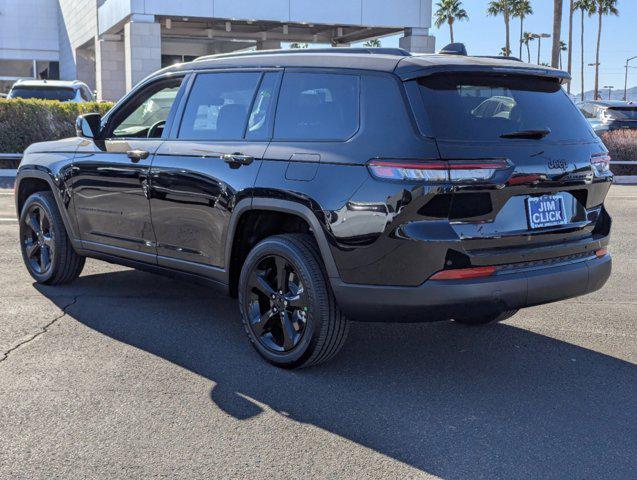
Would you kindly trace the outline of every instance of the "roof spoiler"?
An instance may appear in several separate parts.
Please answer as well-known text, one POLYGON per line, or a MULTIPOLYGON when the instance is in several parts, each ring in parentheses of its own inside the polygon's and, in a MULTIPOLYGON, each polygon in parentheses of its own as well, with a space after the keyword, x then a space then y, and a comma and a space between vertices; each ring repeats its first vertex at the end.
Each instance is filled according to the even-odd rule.
POLYGON ((562 84, 570 80, 571 76, 568 72, 550 68, 536 67, 527 67, 523 62, 520 66, 514 65, 441 65, 419 66, 413 65, 401 71, 397 69, 395 73, 399 75, 403 81, 412 80, 420 77, 438 74, 463 73, 486 73, 508 75, 520 75, 536 77, 552 78, 556 79, 562 84))

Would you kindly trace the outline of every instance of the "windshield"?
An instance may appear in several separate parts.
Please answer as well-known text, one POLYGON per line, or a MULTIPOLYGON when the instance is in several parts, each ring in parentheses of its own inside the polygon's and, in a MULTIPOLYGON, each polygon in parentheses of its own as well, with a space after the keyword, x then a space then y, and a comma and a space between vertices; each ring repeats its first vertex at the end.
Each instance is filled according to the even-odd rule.
POLYGON ((22 87, 15 87, 10 91, 9 98, 22 98, 26 99, 31 98, 63 101, 70 101, 74 99, 76 95, 75 90, 71 88, 55 87, 28 87, 24 86, 22 87))
POLYGON ((637 120, 637 107, 615 107, 607 109, 606 114, 608 117, 614 120, 637 120))
POLYGON ((591 139, 593 135, 588 124, 556 80, 530 77, 481 74, 446 74, 424 77, 419 80, 420 89, 431 133, 435 138, 453 140, 481 140, 516 141, 515 133, 533 131, 551 131, 542 138, 548 141, 591 139), (508 138, 502 140, 503 135, 508 138))

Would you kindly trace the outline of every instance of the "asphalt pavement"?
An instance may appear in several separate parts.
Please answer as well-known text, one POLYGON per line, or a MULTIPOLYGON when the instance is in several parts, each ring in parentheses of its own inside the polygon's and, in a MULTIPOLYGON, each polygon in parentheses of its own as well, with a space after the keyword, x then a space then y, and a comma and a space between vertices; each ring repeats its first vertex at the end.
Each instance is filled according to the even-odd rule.
POLYGON ((637 186, 613 186, 607 204, 614 221, 611 252, 614 257, 614 272, 606 288, 585 297, 525 310, 504 323, 473 328, 446 322, 431 324, 354 324, 342 353, 330 363, 301 371, 284 371, 265 364, 251 348, 241 327, 235 301, 207 288, 90 260, 78 281, 62 288, 36 286, 23 267, 17 239, 18 228, 10 192, 0 193, 0 479, 113 478, 291 478, 598 479, 635 479, 637 466, 637 186))

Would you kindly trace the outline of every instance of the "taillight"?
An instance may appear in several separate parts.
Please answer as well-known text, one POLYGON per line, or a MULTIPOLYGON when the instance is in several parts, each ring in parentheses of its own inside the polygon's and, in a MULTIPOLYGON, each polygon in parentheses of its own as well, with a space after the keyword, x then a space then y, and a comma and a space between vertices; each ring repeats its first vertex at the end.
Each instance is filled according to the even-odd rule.
POLYGON ((498 171, 509 169, 511 165, 509 161, 505 159, 432 161, 427 160, 374 159, 369 162, 368 166, 373 176, 382 179, 416 181, 465 183, 472 182, 482 182, 492 179, 498 171))
POLYGON ((591 163, 595 169, 598 174, 604 174, 610 170, 610 166, 611 156, 607 153, 599 153, 591 155, 591 163))

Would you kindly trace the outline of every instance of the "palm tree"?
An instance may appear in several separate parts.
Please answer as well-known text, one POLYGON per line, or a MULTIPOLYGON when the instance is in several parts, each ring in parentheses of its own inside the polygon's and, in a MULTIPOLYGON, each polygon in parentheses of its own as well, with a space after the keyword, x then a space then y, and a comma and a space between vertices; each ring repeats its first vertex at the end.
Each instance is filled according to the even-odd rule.
POLYGON ((453 25, 455 21, 468 20, 467 12, 462 7, 462 2, 459 0, 442 0, 435 5, 439 8, 435 13, 435 25, 439 28, 446 23, 449 25, 451 43, 454 43, 454 38, 453 25))
POLYGON ((502 47, 499 54, 501 56, 508 57, 511 55, 511 51, 506 48, 507 47, 502 47))
POLYGON ((564 41, 560 41, 559 48, 560 53, 559 56, 559 68, 562 69, 562 52, 566 51, 570 51, 567 45, 564 41))
POLYGON ((596 0, 576 0, 574 4, 574 9, 580 10, 581 14, 581 54, 581 100, 585 101, 585 92, 584 83, 585 77, 584 73, 585 67, 584 52, 585 30, 585 14, 589 16, 589 17, 595 13, 596 9, 596 0))
POLYGON ((617 0, 596 0, 595 2, 596 12, 598 16, 598 29, 596 53, 595 72, 595 85, 594 89, 595 99, 599 98, 599 75, 600 55, 600 51, 602 28, 602 20, 604 15, 619 15, 617 7, 617 0))
MULTIPOLYGON (((568 45, 567 70, 570 75, 572 72, 572 56, 573 34, 573 28, 574 6, 574 0, 569 0, 569 16, 568 45)), ((567 93, 571 94, 570 93, 571 89, 571 80, 567 84, 567 93)))
POLYGON ((532 33, 528 32, 524 32, 522 36, 522 43, 526 46, 528 59, 528 63, 531 63, 530 42, 534 41, 536 39, 535 38, 532 33))
POLYGON ((369 40, 363 44, 364 47, 369 48, 380 48, 382 45, 379 39, 371 39, 369 40))
POLYGON ((510 44, 510 19, 513 13, 514 8, 518 0, 490 0, 487 10, 487 15, 492 16, 497 16, 502 15, 505 23, 506 37, 506 42, 505 47, 509 53, 511 51, 510 44))
POLYGON ((522 50, 524 31, 524 21, 525 17, 533 14, 533 11, 530 0, 518 0, 513 7, 512 16, 520 19, 520 37, 519 41, 520 45, 519 52, 519 57, 521 60, 522 54, 522 50))
POLYGON ((559 65, 560 52, 561 30, 562 18, 563 4, 563 0, 554 0, 553 29, 552 37, 553 37, 552 47, 551 64, 552 68, 557 68, 559 65))

